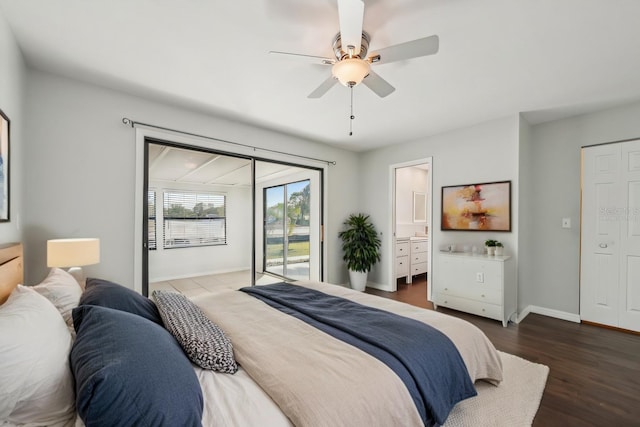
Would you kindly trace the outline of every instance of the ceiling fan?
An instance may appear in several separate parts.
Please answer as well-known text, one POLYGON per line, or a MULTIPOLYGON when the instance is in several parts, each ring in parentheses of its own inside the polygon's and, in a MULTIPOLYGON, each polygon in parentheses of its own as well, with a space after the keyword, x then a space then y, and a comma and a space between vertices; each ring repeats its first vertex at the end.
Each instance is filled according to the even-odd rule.
POLYGON ((276 51, 269 53, 304 57, 320 64, 332 66, 332 74, 312 92, 308 96, 308 98, 320 98, 339 81, 345 86, 351 88, 362 83, 379 96, 384 98, 395 91, 394 87, 371 69, 373 64, 384 64, 438 53, 439 43, 439 38, 435 35, 410 41, 380 49, 367 56, 371 37, 363 30, 364 4, 363 0, 337 0, 338 7, 340 32, 334 37, 332 45, 335 58, 276 51))

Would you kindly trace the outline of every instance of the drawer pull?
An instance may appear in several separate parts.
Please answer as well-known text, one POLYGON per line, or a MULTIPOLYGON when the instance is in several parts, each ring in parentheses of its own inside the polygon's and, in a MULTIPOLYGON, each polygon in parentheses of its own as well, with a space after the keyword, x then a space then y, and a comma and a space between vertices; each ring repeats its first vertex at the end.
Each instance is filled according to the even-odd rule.
POLYGON ((485 296, 486 295, 482 294, 481 297, 485 298, 485 296))
POLYGON ((445 287, 444 290, 447 291, 449 289, 445 287))
POLYGON ((482 312, 485 312, 485 309, 483 307, 482 312))
POLYGON ((398 264, 403 265, 403 263, 401 262, 398 264))
POLYGON ((444 304, 447 304, 449 302, 446 300, 445 299, 444 304))

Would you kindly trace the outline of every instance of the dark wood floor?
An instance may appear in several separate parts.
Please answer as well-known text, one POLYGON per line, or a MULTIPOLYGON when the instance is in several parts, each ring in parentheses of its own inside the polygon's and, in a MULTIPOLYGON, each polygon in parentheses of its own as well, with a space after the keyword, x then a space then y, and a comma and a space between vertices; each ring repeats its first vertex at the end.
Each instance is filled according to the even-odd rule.
MULTIPOLYGON (((508 328, 503 328, 500 322, 439 307, 438 311, 468 320, 484 331, 497 349, 550 367, 550 372, 541 404, 533 426, 640 426, 640 336, 590 325, 579 324, 530 313, 520 324, 509 323, 508 328)), ((399 284, 398 292, 390 293, 367 288, 367 292, 426 308, 433 309, 432 304, 426 300, 427 281, 423 276, 411 285, 399 284)))

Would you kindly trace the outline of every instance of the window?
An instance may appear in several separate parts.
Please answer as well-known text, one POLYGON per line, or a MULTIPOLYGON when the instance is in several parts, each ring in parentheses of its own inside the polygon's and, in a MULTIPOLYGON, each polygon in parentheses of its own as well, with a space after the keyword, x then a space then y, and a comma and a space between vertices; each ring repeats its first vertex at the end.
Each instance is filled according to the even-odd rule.
POLYGON ((179 191, 166 191, 163 198, 163 240, 164 248, 173 248, 203 246, 220 245, 226 244, 226 195, 207 193, 198 193, 179 191))
POLYGON ((148 189, 148 202, 147 200, 148 207, 148 250, 156 250, 156 192, 152 189, 148 189))

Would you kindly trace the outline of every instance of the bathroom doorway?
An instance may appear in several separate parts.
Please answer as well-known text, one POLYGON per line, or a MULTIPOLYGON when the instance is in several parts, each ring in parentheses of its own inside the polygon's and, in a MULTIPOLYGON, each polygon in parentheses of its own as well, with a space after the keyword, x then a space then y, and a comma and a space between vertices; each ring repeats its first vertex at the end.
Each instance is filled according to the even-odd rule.
MULTIPOLYGON (((432 241, 430 234, 432 219, 432 175, 433 171, 432 158, 426 158, 414 161, 391 165, 391 174, 393 194, 392 211, 392 249, 393 259, 390 278, 393 292, 397 290, 399 286, 410 286, 418 280, 421 284, 427 281, 431 269, 432 249, 432 241)), ((425 298, 428 298, 428 285, 425 291, 425 298)))

